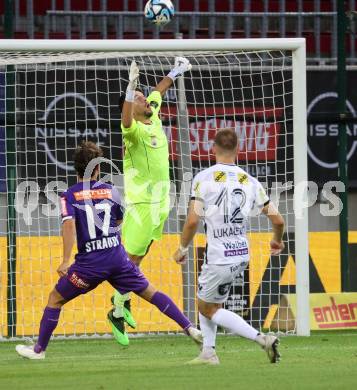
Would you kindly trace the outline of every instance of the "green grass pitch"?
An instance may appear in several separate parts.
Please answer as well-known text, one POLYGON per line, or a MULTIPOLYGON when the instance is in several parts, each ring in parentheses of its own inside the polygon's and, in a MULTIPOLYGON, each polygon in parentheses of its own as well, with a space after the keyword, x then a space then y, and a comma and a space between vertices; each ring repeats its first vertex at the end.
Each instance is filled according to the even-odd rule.
POLYGON ((120 347, 112 340, 60 340, 50 342, 45 361, 31 361, 18 357, 14 349, 16 343, 11 342, 0 343, 0 389, 8 390, 27 389, 103 390, 112 389, 125 390, 148 389, 159 390, 182 389, 204 390, 248 389, 308 389, 357 389, 357 331, 348 333, 323 333, 313 334, 310 338, 294 337, 281 337, 282 361, 278 364, 270 364, 264 352, 255 344, 237 337, 219 336, 217 351, 221 360, 221 366, 188 366, 183 364, 196 356, 198 351, 188 338, 181 336, 168 336, 148 337, 131 339, 131 345, 127 348, 120 347))

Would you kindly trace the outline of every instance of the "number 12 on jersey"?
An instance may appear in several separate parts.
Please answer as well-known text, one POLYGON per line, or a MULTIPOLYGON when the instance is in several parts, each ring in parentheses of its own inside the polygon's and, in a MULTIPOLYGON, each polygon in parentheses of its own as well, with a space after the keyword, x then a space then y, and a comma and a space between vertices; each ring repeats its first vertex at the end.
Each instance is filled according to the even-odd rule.
POLYGON ((237 188, 233 189, 230 195, 228 195, 228 190, 225 186, 221 191, 216 200, 215 204, 217 207, 222 209, 223 213, 224 223, 229 223, 240 224, 244 221, 244 217, 241 212, 246 202, 246 197, 245 193, 241 188, 237 188))

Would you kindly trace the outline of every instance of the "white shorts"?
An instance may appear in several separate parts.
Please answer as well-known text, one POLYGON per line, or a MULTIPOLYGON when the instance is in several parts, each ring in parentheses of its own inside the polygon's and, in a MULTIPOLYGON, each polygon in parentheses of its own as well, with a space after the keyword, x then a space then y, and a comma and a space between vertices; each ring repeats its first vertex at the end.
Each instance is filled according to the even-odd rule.
POLYGON ((235 279, 237 277, 242 273, 247 266, 249 262, 243 262, 234 264, 226 265, 204 264, 198 279, 198 289, 197 294, 198 298, 207 303, 223 303, 227 300, 231 286, 235 279))

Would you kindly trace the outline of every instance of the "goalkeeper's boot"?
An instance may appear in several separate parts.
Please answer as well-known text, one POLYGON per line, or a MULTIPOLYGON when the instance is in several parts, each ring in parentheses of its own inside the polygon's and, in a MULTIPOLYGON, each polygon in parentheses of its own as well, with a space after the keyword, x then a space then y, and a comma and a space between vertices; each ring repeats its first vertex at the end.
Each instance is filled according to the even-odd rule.
POLYGON ((219 358, 218 357, 214 348, 210 347, 203 347, 203 348, 201 352, 198 357, 188 362, 187 364, 192 365, 206 364, 209 365, 216 365, 220 364, 219 358))
POLYGON ((38 360, 45 359, 45 353, 46 352, 42 351, 38 353, 34 351, 34 345, 29 345, 31 346, 26 345, 22 345, 20 344, 15 346, 16 351, 20 356, 33 360, 38 360))
POLYGON ((200 330, 191 326, 186 331, 186 332, 197 345, 201 348, 203 341, 203 336, 200 330))
MULTIPOLYGON (((131 310, 131 300, 129 299, 124 302, 124 305, 122 309, 122 313, 125 321, 131 328, 135 329, 137 325, 136 321, 135 320, 132 315, 131 310)), ((111 296, 111 301, 115 309, 118 304, 115 301, 115 296, 111 296)))
POLYGON ((270 335, 264 335, 265 343, 262 347, 266 352, 269 359, 271 363, 276 363, 280 361, 281 356, 278 350, 279 340, 276 336, 270 335))
POLYGON ((123 317, 117 318, 113 316, 114 309, 113 309, 108 312, 107 317, 110 323, 114 337, 118 343, 124 346, 130 345, 129 344, 129 339, 127 334, 125 331, 125 326, 124 319, 123 317))

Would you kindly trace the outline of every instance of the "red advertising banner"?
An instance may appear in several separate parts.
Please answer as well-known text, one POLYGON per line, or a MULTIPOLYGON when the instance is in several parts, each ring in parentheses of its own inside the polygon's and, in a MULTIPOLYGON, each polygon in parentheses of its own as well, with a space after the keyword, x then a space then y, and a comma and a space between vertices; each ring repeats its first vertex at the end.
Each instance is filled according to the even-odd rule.
MULTIPOLYGON (((231 107, 210 107, 206 108, 202 107, 198 108, 192 106, 188 108, 189 120, 189 127, 191 146, 191 159, 203 161, 212 160, 214 156, 212 151, 213 141, 217 130, 224 128, 234 128, 238 136, 239 147, 238 160, 243 161, 275 161, 278 142, 278 137, 281 131, 282 122, 281 117, 284 109, 278 108, 263 108, 246 109, 231 107), (236 117, 240 119, 233 119, 236 117)), ((178 149, 179 136, 176 123, 172 125, 164 126, 167 135, 171 146, 171 159, 176 160, 179 154, 178 149)), ((174 118, 175 123, 177 116, 176 107, 169 107, 161 112, 163 123, 168 122, 174 118)))

